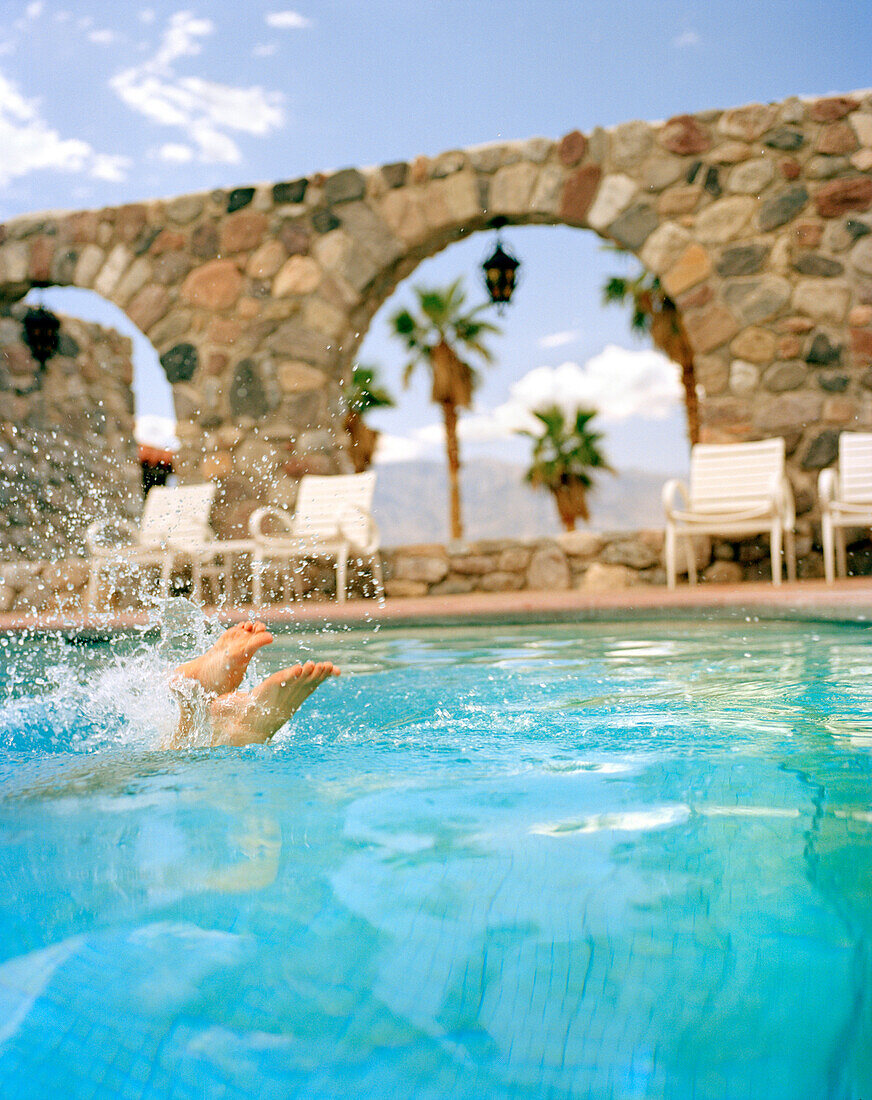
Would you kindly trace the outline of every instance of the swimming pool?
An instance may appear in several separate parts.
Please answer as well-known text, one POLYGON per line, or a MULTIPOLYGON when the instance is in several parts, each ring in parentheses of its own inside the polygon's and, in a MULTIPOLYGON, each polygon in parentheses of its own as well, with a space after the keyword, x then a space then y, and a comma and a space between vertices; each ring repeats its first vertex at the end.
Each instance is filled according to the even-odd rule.
POLYGON ((90 646, 3 639, 4 679, 0 685, 0 954, 0 1095, 7 1097, 770 1097, 872 1096, 872 652, 867 628, 838 624, 689 621, 283 635, 257 658, 258 676, 310 653, 336 658, 345 674, 319 690, 270 746, 171 753, 157 750, 159 727, 173 719, 159 670, 189 646, 197 625, 176 624, 161 644, 149 636, 90 646))

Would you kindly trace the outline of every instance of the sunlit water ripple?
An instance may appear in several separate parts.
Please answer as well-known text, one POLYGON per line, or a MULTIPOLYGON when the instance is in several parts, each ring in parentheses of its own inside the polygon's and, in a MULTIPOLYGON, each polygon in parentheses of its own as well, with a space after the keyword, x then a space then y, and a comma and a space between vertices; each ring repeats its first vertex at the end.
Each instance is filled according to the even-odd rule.
POLYGON ((860 1097, 872 1094, 872 664, 866 627, 732 622, 634 623, 288 634, 258 655, 249 682, 302 658, 328 656, 344 668, 267 747, 161 750, 177 713, 166 686, 166 670, 206 645, 217 629, 182 601, 172 601, 155 631, 94 645, 0 638, 0 871, 7 900, 0 911, 0 1094, 6 1097, 519 1097, 860 1097))

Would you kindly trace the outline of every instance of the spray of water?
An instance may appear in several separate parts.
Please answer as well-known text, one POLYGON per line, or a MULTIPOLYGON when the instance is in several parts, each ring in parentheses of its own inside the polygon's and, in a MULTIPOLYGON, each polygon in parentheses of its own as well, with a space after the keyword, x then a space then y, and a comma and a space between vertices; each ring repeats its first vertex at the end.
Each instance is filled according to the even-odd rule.
MULTIPOLYGON (((0 745, 10 749, 91 752, 114 745, 154 750, 166 745, 178 722, 179 708, 168 679, 173 667, 208 648, 222 629, 219 623, 207 618, 199 608, 182 596, 158 602, 147 625, 138 635, 119 635, 111 639, 98 661, 72 660, 70 647, 57 644, 44 649, 43 666, 37 670, 25 644, 8 656, 7 698, 0 705, 0 745)), ((208 744, 205 698, 191 682, 193 708, 200 717, 190 741, 191 747, 208 744)))

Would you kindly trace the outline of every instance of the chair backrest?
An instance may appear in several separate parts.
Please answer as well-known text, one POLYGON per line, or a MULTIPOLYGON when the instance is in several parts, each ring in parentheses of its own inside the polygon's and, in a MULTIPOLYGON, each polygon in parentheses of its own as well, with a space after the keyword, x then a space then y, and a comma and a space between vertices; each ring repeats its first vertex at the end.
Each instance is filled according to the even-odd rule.
POLYGON ((210 541, 213 537, 209 524, 209 518, 216 488, 214 482, 205 484, 179 487, 153 487, 147 495, 139 532, 139 543, 143 546, 163 545, 169 539, 184 541, 210 541))
POLYGON ((840 499, 847 503, 864 503, 872 500, 872 434, 868 433, 842 432, 839 438, 839 469, 840 499))
POLYGON ((372 471, 360 474, 323 476, 306 475, 301 478, 293 519, 294 536, 301 538, 335 538, 341 528, 352 543, 362 546, 369 541, 369 522, 376 476, 372 471))
POLYGON ((753 442, 730 444, 698 444, 693 446, 691 453, 690 496, 693 510, 705 512, 740 511, 770 502, 775 488, 784 476, 785 462, 785 443, 782 437, 753 442))

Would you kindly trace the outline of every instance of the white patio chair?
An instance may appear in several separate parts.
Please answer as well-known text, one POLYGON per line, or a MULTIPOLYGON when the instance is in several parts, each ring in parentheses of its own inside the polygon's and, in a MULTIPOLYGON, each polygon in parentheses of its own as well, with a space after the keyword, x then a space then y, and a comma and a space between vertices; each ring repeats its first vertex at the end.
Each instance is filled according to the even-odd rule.
POLYGON ((781 584, 782 544, 786 542, 788 580, 795 580, 795 511, 792 491, 785 472, 785 445, 782 437, 755 442, 731 444, 696 444, 691 450, 690 490, 674 478, 665 484, 662 496, 666 517, 665 555, 668 587, 675 588, 677 540, 682 537, 686 543, 688 579, 696 584, 697 574, 692 540, 695 535, 739 537, 769 532, 770 540, 773 584, 781 584))
POLYGON ((215 484, 178 487, 153 487, 147 495, 139 527, 127 520, 106 518, 95 521, 88 527, 85 538, 90 558, 90 571, 85 603, 90 609, 96 601, 102 577, 119 567, 138 568, 157 567, 160 571, 159 595, 168 596, 173 569, 184 560, 191 564, 195 600, 202 599, 202 566, 211 554, 208 548, 213 537, 209 525, 209 516, 215 493, 215 484), (130 541, 118 545, 117 535, 125 536, 130 541))
POLYGON ((820 472, 818 485, 821 514, 822 540, 826 582, 834 583, 837 563, 839 575, 847 575, 845 527, 872 527, 872 433, 841 432, 839 439, 838 468, 827 468, 820 472))
POLYGON ((302 596, 299 570, 292 567, 308 560, 325 559, 334 561, 336 572, 336 599, 342 603, 346 597, 348 559, 355 558, 368 561, 377 590, 384 590, 378 532, 370 512, 375 484, 375 473, 325 476, 307 475, 301 479, 295 510, 291 513, 272 507, 258 508, 251 517, 249 527, 255 547, 252 560, 252 596, 255 607, 261 604, 263 576, 270 563, 292 570, 295 596, 302 596))

